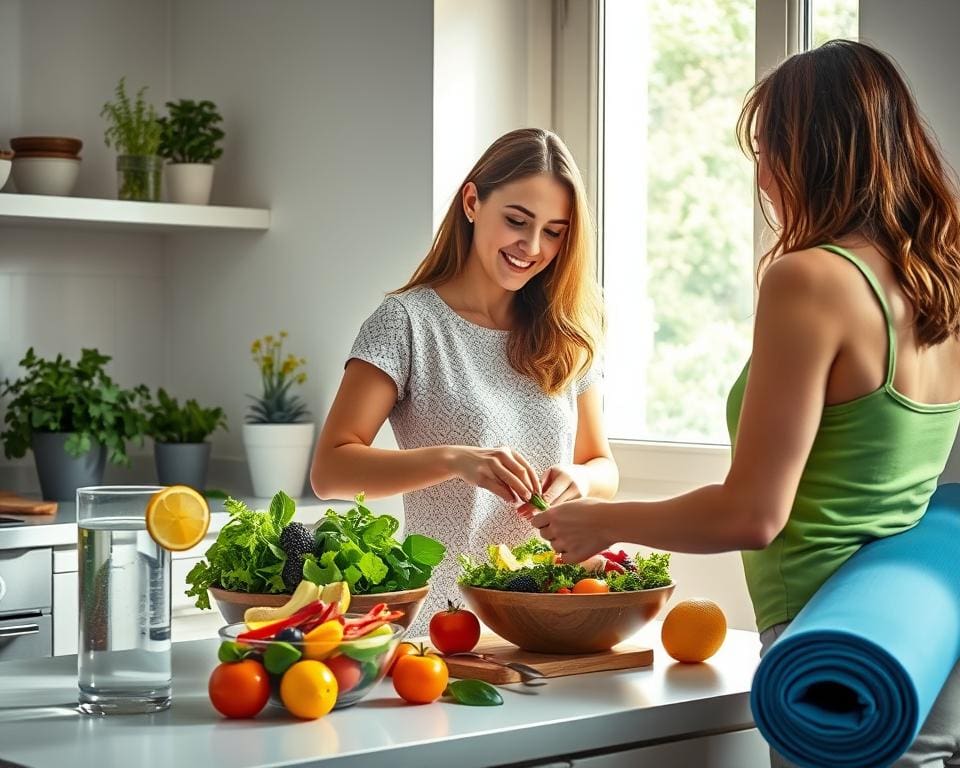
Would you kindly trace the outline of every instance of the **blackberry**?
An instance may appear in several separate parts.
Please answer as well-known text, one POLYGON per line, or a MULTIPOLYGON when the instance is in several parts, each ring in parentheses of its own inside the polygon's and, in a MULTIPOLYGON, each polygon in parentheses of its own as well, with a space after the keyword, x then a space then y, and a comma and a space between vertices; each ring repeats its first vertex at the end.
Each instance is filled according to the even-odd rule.
POLYGON ((535 593, 540 591, 539 587, 535 579, 532 576, 526 575, 515 578, 506 584, 506 590, 514 592, 535 593))
POLYGON ((282 579, 286 588, 292 593, 303 579, 303 564, 304 560, 303 555, 289 555, 282 571, 282 579))
POLYGON ((313 536, 302 523, 294 522, 285 526, 282 530, 279 539, 279 544, 282 550, 290 557, 296 557, 312 552, 314 548, 314 541, 313 536))

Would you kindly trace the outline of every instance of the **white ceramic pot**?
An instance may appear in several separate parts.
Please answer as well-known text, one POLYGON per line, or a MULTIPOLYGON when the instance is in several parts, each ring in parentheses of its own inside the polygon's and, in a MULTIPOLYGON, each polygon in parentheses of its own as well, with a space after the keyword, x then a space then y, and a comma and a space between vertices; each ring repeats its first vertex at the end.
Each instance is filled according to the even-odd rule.
POLYGON ((190 163, 174 163, 166 165, 166 185, 169 201, 175 203, 205 205, 209 203, 213 180, 214 166, 210 164, 190 163))
POLYGON ((0 189, 3 188, 9 176, 12 164, 12 161, 8 158, 0 158, 0 189))
POLYGON ((18 193, 25 194, 67 196, 71 194, 78 177, 81 160, 77 158, 39 157, 19 157, 15 155, 12 162, 12 174, 18 193))
POLYGON ((314 423, 270 424, 256 424, 244 423, 243 428, 243 439, 251 475, 254 495, 261 498, 270 498, 281 489, 294 498, 300 497, 303 492, 313 448, 315 427, 314 423))

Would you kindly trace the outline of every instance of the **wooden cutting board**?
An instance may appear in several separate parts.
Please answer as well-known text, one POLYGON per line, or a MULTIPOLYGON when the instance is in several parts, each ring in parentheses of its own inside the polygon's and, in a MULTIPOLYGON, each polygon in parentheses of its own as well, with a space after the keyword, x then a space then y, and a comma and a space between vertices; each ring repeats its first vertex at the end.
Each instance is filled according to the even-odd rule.
MULTIPOLYGON (((538 653, 522 650, 496 636, 482 636, 474 651, 491 655, 503 661, 514 661, 529 665, 540 671, 546 677, 556 677, 600 671, 618 670, 650 666, 653 662, 653 650, 639 646, 621 645, 611 650, 599 653, 559 655, 538 653)), ((482 660, 469 657, 444 657, 451 677, 478 679, 494 684, 520 683, 521 677, 516 671, 482 660)))
POLYGON ((51 515, 57 512, 57 502, 30 499, 20 496, 12 492, 0 490, 0 513, 7 513, 19 515, 51 515))

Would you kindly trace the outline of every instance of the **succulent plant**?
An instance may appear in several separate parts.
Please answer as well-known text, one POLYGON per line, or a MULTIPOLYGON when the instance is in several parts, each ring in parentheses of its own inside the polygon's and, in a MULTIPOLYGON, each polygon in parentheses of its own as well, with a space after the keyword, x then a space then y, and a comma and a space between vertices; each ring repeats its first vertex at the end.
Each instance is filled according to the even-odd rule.
POLYGON ((264 393, 259 397, 248 395, 253 401, 247 419, 247 423, 293 423, 302 421, 310 413, 302 400, 291 393, 292 385, 306 382, 306 373, 300 369, 306 364, 306 360, 290 354, 283 358, 282 346, 288 334, 282 330, 277 337, 270 335, 254 341, 251 347, 251 354, 260 371, 264 393))

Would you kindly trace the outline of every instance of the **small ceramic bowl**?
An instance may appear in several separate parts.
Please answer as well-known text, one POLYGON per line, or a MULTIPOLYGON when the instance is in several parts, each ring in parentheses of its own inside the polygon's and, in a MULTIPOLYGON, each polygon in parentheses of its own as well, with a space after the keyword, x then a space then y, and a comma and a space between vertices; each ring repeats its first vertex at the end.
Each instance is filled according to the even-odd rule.
MULTIPOLYGON (((338 691, 334 710, 352 705, 368 694, 384 677, 388 671, 397 647, 406 631, 405 627, 395 624, 389 624, 390 631, 383 630, 383 634, 373 634, 353 640, 343 640, 333 650, 317 659, 315 654, 305 653, 306 642, 302 641, 285 641, 298 651, 300 656, 293 664, 307 657, 319 661, 327 666, 337 680, 338 691)), ((241 622, 223 627, 219 632, 221 640, 236 642, 237 635, 246 630, 246 625, 241 622)), ((271 704, 285 708, 279 692, 284 672, 278 675, 271 673, 271 704)), ((251 640, 240 644, 253 649, 256 659, 265 653, 274 640, 251 640)), ((362 614, 348 613, 346 618, 356 618, 362 614)))
POLYGON ((555 654, 589 653, 605 651, 628 639, 658 614, 673 593, 675 585, 671 584, 663 587, 636 591, 593 594, 525 593, 464 586, 459 586, 468 605, 483 623, 498 635, 525 650, 555 654))
POLYGON ((48 151, 67 154, 75 157, 82 148, 82 140, 70 137, 42 136, 24 136, 10 139, 10 145, 15 152, 43 152, 48 151))
POLYGON ((70 195, 78 178, 81 160, 77 158, 53 157, 22 157, 15 156, 13 160, 13 177, 18 192, 24 194, 65 196, 70 195))
POLYGON ((0 150, 0 189, 3 188, 10 174, 12 165, 12 153, 0 150))

